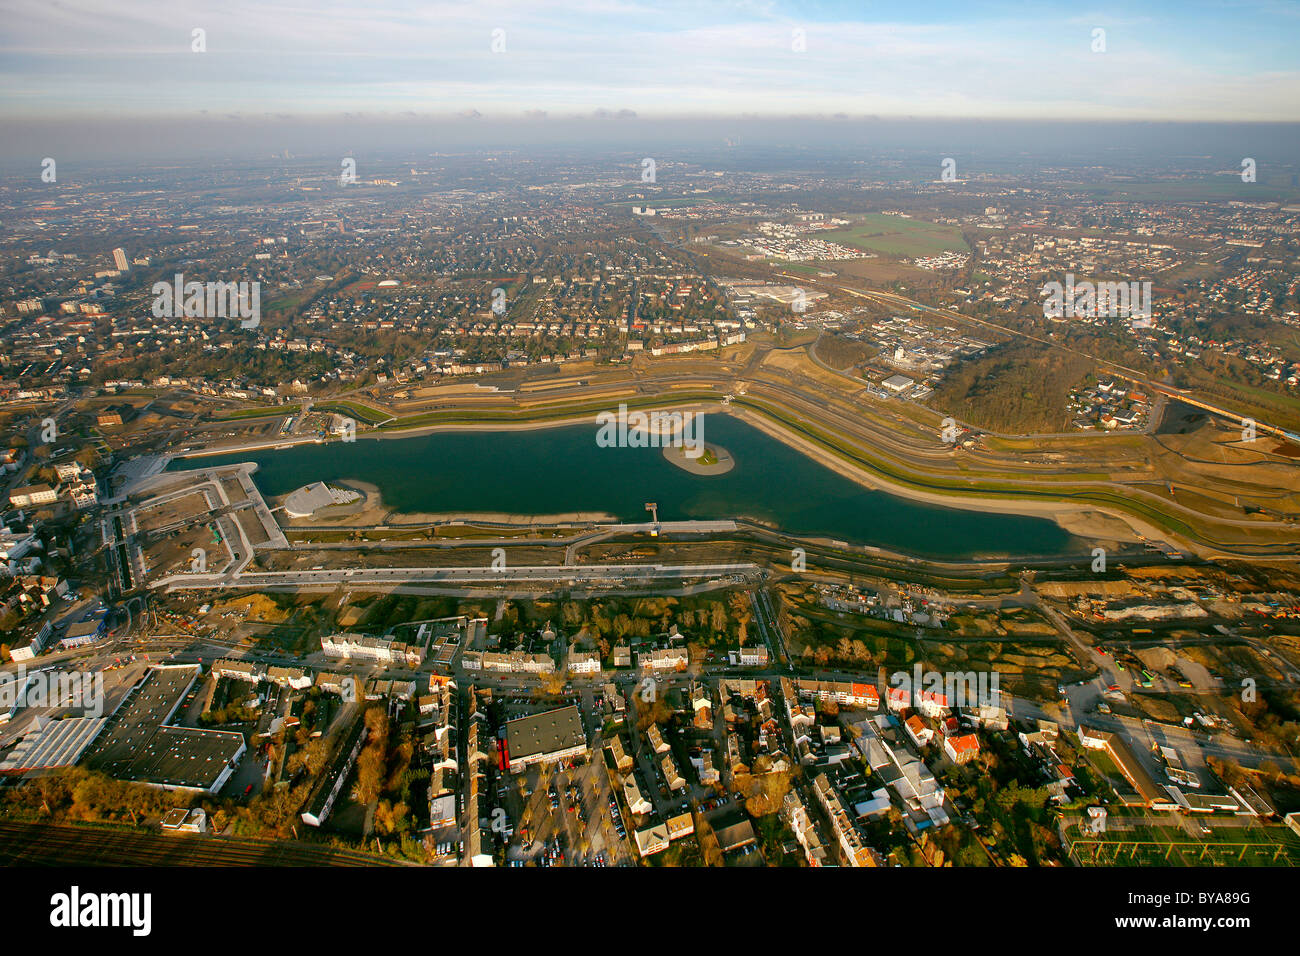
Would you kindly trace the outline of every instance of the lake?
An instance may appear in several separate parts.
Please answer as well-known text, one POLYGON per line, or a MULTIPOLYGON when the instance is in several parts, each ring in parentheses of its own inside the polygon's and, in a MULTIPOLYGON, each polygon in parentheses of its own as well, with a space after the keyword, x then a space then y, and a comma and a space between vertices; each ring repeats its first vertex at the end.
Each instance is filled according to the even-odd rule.
POLYGON ((963 510, 922 503, 862 487, 731 415, 706 415, 703 438, 730 451, 737 463, 726 475, 695 476, 666 461, 660 448, 608 448, 596 446, 596 424, 507 432, 447 432, 409 438, 329 443, 172 462, 171 469, 249 461, 259 464, 254 480, 265 495, 282 495, 313 481, 364 481, 379 487, 386 507, 409 513, 501 512, 515 514, 610 513, 625 521, 647 521, 645 502, 658 502, 660 520, 754 518, 796 535, 818 535, 936 559, 982 556, 1051 556, 1088 553, 1090 547, 1046 518, 963 510))

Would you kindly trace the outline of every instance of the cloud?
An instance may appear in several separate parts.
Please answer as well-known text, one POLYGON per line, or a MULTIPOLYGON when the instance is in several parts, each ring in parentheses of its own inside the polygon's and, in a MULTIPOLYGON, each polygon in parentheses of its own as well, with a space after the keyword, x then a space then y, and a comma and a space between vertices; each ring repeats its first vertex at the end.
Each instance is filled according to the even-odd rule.
POLYGON ((159 114, 188 110, 253 110, 316 115, 347 110, 438 112, 475 111, 482 117, 543 113, 649 116, 882 114, 1191 119, 1300 119, 1300 71, 1295 14, 1271 2, 1172 8, 1140 3, 1120 17, 1052 1, 1027 14, 1010 5, 986 4, 935 12, 920 4, 883 16, 857 5, 669 0, 651 6, 629 0, 564 0, 449 2, 323 0, 309 7, 284 0, 232 0, 216 8, 197 0, 172 0, 166 7, 147 0, 10 0, 0 51, 0 115, 45 115, 114 109, 159 114), (207 30, 207 53, 190 52, 190 31, 198 25, 207 30), (1091 28, 1106 27, 1108 53, 1091 53, 1091 28), (492 54, 490 34, 499 27, 508 33, 507 52, 492 54), (791 49, 791 29, 804 30, 806 52, 791 49))

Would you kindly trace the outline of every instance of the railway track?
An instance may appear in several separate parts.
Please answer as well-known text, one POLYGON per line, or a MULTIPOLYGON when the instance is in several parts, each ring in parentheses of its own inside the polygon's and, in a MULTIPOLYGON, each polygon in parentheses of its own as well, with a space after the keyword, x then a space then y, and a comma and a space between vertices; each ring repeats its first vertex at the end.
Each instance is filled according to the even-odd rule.
POLYGON ((104 829, 52 824, 0 823, 0 865, 49 867, 74 866, 373 866, 395 865, 380 858, 354 852, 307 844, 182 834, 166 835, 126 829, 104 829))

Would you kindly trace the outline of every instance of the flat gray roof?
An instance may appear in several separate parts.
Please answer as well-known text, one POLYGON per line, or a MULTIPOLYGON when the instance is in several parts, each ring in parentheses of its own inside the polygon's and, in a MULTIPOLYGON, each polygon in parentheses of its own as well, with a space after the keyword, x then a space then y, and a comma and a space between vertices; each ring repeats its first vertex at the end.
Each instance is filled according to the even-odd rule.
POLYGON ((198 665, 158 667, 151 669, 112 716, 87 753, 83 763, 89 768, 102 771, 117 779, 177 787, 209 790, 225 768, 245 747, 242 733, 175 726, 165 724, 199 674, 198 665))
POLYGON ((508 721, 506 725, 509 754, 511 760, 562 751, 587 744, 580 713, 575 704, 565 707, 508 721))

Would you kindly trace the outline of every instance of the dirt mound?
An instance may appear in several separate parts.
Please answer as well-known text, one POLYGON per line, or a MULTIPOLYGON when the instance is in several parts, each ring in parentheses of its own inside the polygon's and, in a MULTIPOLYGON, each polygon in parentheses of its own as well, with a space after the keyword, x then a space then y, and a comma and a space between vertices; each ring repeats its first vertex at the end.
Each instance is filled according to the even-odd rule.
POLYGON ((1063 582, 1047 582, 1035 584, 1035 590, 1042 596, 1062 599, 1066 599, 1081 595, 1092 595, 1109 598, 1120 598, 1132 596, 1138 593, 1126 580, 1099 580, 1097 581, 1063 582))
POLYGON ((213 608, 218 612, 240 612, 247 622, 262 623, 282 623, 290 615, 268 596, 260 594, 253 594, 221 602, 213 608))

